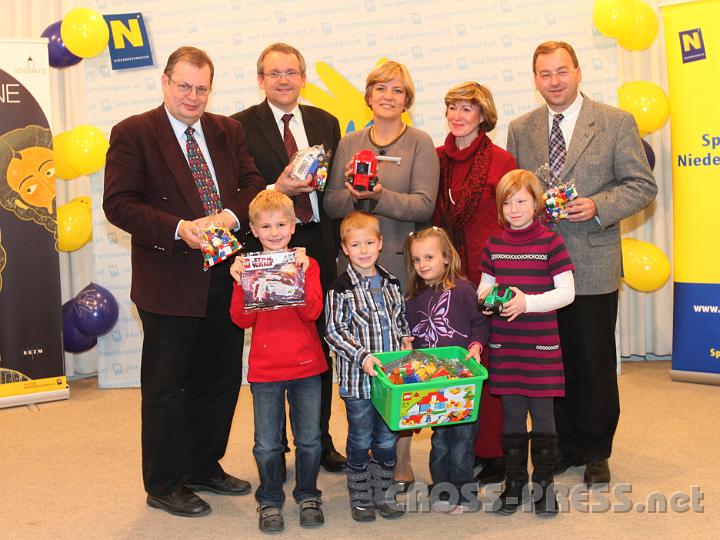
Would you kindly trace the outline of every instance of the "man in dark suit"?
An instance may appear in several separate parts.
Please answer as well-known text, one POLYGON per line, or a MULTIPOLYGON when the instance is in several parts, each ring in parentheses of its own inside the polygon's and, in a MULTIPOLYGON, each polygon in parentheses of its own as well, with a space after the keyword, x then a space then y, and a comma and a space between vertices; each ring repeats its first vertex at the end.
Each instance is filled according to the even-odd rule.
POLYGON ((112 129, 105 171, 104 211, 109 221, 132 235, 132 276, 131 297, 138 309, 144 332, 141 373, 142 415, 142 467, 148 505, 181 516, 198 516, 210 513, 210 506, 193 491, 207 491, 229 495, 249 494, 251 484, 225 473, 218 462, 224 455, 241 382, 243 332, 231 322, 229 312, 232 284, 227 260, 204 272, 200 249, 202 229, 213 223, 236 230, 246 223, 248 203, 265 185, 248 151, 241 125, 225 117, 205 112, 213 77, 213 64, 204 51, 191 47, 181 47, 170 55, 161 80, 164 102, 160 107, 122 121, 112 129))
MULTIPOLYGON (((282 43, 276 43, 267 47, 261 54, 257 62, 258 85, 266 92, 266 100, 232 116, 241 122, 247 135, 249 149, 269 189, 276 189, 293 198, 298 221, 291 245, 295 247, 305 247, 308 254, 319 262, 323 291, 327 288, 336 276, 336 249, 333 233, 333 224, 323 210, 323 192, 315 190, 310 184, 311 180, 297 182, 287 175, 287 167, 293 151, 319 144, 334 154, 340 138, 339 123, 333 115, 315 107, 298 104, 299 94, 306 81, 306 63, 300 52, 292 46, 282 43)), ((323 376, 321 415, 321 426, 323 450, 321 464, 329 472, 341 472, 346 458, 335 450, 329 428, 332 394, 332 364, 328 361, 331 367, 323 376)), ((324 315, 316 321, 321 338, 325 332, 324 315)), ((246 246, 250 251, 260 246, 253 246, 253 239, 247 237, 246 246)), ((325 350, 328 357, 327 344, 322 340, 325 350)))
POLYGON ((555 399, 555 417, 561 455, 556 470, 557 475, 572 466, 585 465, 584 479, 588 486, 610 482, 609 458, 620 412, 616 370, 615 327, 621 266, 620 221, 645 208, 655 197, 657 188, 642 145, 635 120, 629 113, 591 100, 578 91, 582 76, 574 50, 566 42, 550 41, 539 45, 534 52, 533 67, 536 87, 547 104, 511 121, 508 132, 507 150, 515 157, 519 167, 533 171, 547 162, 556 176, 567 183, 574 183, 579 196, 567 206, 569 216, 558 223, 557 232, 562 235, 575 268, 574 276, 576 295, 573 303, 557 312, 557 317, 565 374, 565 398, 555 399))

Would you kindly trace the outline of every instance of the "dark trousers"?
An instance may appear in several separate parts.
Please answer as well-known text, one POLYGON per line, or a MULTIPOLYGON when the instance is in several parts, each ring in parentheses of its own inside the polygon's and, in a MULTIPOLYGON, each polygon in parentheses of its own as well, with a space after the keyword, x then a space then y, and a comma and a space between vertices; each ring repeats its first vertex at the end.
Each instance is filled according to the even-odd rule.
MULTIPOLYGON (((322 290, 324 294, 336 276, 334 248, 332 243, 328 241, 328 234, 319 223, 297 224, 290 246, 295 247, 305 247, 308 255, 318 262, 320 269, 322 290)), ((326 360, 328 364, 328 370, 321 374, 321 397, 320 420, 321 439, 323 451, 334 447, 329 428, 333 390, 333 364, 329 355, 329 348, 324 338, 326 330, 324 310, 316 322, 317 327, 326 360)), ((287 445, 287 435, 283 442, 287 445)))
POLYGON ((233 324, 229 315, 232 281, 226 264, 212 270, 206 318, 185 317, 165 315, 139 310, 144 332, 141 372, 142 420, 142 458, 143 478, 146 491, 154 495, 164 495, 173 491, 185 480, 206 480, 223 472, 218 461, 224 456, 240 387, 242 372, 243 331, 233 324))
POLYGON ((618 303, 618 291, 607 294, 576 296, 574 302, 558 311, 557 316, 565 375, 565 397, 554 399, 555 418, 559 439, 559 448, 564 453, 576 453, 588 459, 603 459, 611 455, 613 437, 617 426, 620 412, 616 365, 615 327, 618 303))

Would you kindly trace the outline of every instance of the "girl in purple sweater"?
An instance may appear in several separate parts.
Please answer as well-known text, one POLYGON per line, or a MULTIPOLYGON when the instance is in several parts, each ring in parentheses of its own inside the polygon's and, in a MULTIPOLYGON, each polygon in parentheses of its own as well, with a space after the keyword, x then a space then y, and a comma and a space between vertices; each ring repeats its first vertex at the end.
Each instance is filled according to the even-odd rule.
MULTIPOLYGON (((479 309, 474 285, 460 274, 460 258, 445 231, 436 226, 409 235, 405 245, 405 258, 409 277, 408 284, 406 316, 414 338, 413 345, 416 349, 449 346, 460 346, 469 349, 468 358, 472 358, 479 363, 482 349, 489 333, 489 322, 479 309)), ((459 513, 478 510, 477 487, 474 477, 474 443, 477 430, 477 422, 458 425, 435 427, 433 431, 429 465, 433 483, 431 494, 434 510, 446 512, 459 513)))

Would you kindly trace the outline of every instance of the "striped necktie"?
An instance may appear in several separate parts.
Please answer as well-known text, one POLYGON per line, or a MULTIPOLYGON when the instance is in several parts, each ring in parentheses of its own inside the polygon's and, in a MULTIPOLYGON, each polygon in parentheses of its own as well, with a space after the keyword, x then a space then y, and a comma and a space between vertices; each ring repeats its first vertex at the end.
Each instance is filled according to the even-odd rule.
POLYGON ((553 117, 553 121, 550 135, 549 156, 549 165, 555 177, 560 179, 560 173, 565 163, 567 153, 565 141, 560 126, 560 122, 564 119, 564 114, 555 114, 553 117))

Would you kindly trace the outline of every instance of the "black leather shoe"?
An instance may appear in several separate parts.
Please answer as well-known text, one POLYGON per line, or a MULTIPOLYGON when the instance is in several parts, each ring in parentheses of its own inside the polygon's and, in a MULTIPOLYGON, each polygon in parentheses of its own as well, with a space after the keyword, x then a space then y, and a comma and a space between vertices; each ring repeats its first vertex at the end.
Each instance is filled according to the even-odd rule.
POLYGON ((609 468, 608 459, 604 458, 605 459, 589 460, 587 463, 584 475, 584 482, 590 487, 597 485, 609 484, 611 477, 609 468))
POLYGON ((554 471, 553 470, 554 475, 560 475, 566 472, 568 468, 582 466, 586 464, 586 460, 581 456, 577 454, 573 453, 560 453, 557 460, 554 471))
POLYGON ((147 499, 147 505, 151 507, 163 510, 173 515, 184 517, 198 517, 206 515, 211 512, 211 508, 208 503, 196 495, 185 486, 180 486, 170 494, 159 496, 148 494, 147 499))
POLYGON ((323 450, 321 458, 321 465, 327 472, 336 473, 343 472, 346 464, 346 457, 339 453, 332 446, 323 450))
POLYGON ((499 457, 495 458, 489 458, 485 460, 482 468, 475 477, 476 480, 482 485, 504 482, 506 475, 505 462, 503 457, 499 457))
POLYGON ((219 476, 203 481, 189 481, 185 483, 188 489, 195 491, 207 491, 222 495, 245 495, 251 491, 251 486, 249 482, 239 479, 224 472, 219 476))

